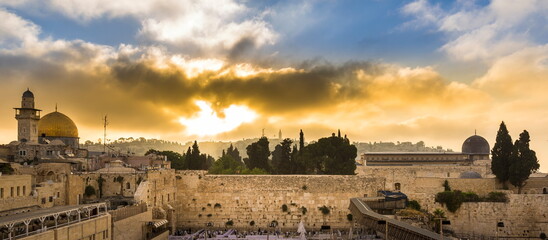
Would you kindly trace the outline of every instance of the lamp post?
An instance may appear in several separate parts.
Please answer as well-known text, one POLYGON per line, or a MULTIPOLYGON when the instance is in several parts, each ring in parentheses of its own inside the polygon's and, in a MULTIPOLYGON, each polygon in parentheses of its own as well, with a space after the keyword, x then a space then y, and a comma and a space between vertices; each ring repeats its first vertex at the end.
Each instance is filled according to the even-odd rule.
POLYGON ((499 239, 498 236, 499 228, 504 227, 504 222, 500 221, 502 222, 497 222, 496 231, 496 238, 497 240, 499 239))
POLYGON ((385 240, 386 240, 390 239, 388 237, 388 222, 385 220, 379 220, 376 222, 380 225, 385 225, 385 240))
POLYGON ((449 220, 444 220, 444 218, 436 218, 440 220, 440 240, 443 240, 443 225, 449 225, 451 224, 449 220))

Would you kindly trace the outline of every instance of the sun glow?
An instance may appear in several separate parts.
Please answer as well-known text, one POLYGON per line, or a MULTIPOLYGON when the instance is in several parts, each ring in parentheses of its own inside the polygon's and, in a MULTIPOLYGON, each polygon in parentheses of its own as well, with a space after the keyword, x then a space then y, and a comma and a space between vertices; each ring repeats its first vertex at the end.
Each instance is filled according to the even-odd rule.
POLYGON ((179 122, 186 127, 186 133, 190 135, 206 136, 213 135, 234 130, 242 124, 251 122, 257 118, 257 114, 246 106, 235 105, 231 105, 227 108, 223 109, 224 118, 219 117, 217 113, 212 108, 210 103, 203 101, 196 101, 195 103, 201 110, 191 118, 179 118, 179 122))

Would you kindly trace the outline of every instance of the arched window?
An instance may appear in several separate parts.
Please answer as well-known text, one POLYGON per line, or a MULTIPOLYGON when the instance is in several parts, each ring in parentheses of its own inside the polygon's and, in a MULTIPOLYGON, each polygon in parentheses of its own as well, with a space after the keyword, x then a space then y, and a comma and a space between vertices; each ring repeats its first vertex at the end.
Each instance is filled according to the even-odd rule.
POLYGON ((395 183, 395 190, 398 191, 401 189, 401 184, 399 183, 395 183))

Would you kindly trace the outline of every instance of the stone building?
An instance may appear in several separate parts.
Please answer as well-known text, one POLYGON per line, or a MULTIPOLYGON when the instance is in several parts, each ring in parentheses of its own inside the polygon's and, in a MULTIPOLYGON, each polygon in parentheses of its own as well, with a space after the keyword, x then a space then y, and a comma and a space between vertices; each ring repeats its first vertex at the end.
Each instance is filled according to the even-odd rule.
POLYGON ((361 163, 367 166, 402 166, 425 165, 481 165, 490 164, 490 158, 489 160, 490 150, 489 143, 482 137, 478 135, 474 135, 464 140, 462 147, 462 152, 372 152, 364 153, 361 157, 361 163))
POLYGON ((5 145, 0 145, 0 157, 13 162, 20 162, 37 161, 45 159, 57 159, 80 158, 80 161, 73 162, 74 164, 85 163, 82 159, 87 157, 89 151, 79 148, 79 143, 78 130, 75 123, 67 116, 57 111, 57 109, 53 112, 40 117, 41 110, 35 108, 35 98, 33 93, 27 89, 22 96, 21 107, 15 108, 15 115, 18 125, 18 133, 17 140, 5 145))

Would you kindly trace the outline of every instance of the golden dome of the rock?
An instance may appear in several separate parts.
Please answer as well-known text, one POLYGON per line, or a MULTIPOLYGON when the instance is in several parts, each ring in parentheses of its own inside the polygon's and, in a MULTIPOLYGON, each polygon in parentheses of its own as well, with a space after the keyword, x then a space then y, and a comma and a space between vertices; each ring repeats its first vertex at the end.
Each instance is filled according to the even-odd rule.
POLYGON ((39 120, 38 125, 38 136, 55 137, 71 137, 78 138, 78 130, 74 122, 70 118, 65 115, 61 113, 56 111, 48 114, 44 116, 39 120))

